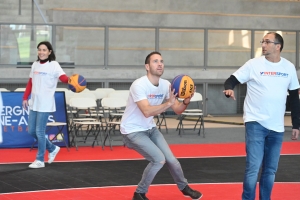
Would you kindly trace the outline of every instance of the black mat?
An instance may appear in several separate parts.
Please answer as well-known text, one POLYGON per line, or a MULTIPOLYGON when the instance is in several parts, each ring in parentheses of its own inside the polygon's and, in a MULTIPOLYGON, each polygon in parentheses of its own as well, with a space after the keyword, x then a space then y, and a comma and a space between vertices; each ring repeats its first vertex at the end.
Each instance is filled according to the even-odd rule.
MULTIPOLYGON (((198 132, 193 130, 186 130, 180 137, 177 129, 169 128, 167 133, 164 127, 161 131, 162 132, 168 144, 192 144, 225 143, 245 142, 245 129, 244 125, 239 127, 219 128, 205 128, 205 138, 203 138, 202 131, 200 136, 197 135, 198 132)), ((115 132, 117 133, 111 135, 113 140, 112 145, 123 145, 122 138, 119 132, 115 132)), ((292 130, 291 127, 285 127, 286 130, 284 134, 283 141, 291 141, 291 134, 292 130)), ((94 140, 94 137, 88 137, 88 138, 86 143, 78 143, 79 146, 91 146, 94 140)), ((108 142, 105 143, 108 145, 108 142)))
MULTIPOLYGON (((46 164, 46 168, 36 169, 29 169, 27 164, 0 164, 0 193, 4 193, 26 191, 45 190, 71 188, 111 186, 130 185, 136 185, 141 178, 142 173, 148 162, 144 160, 136 160, 132 161, 107 161, 58 163, 46 164)), ((245 164, 245 157, 226 157, 222 158, 201 158, 179 159, 186 177, 189 183, 211 183, 234 182, 242 182, 245 164)), ((276 178, 276 182, 295 182, 299 181, 300 174, 299 165, 300 155, 286 155, 281 157, 279 167, 276 178)), ((152 184, 173 184, 174 181, 165 165, 158 174, 152 184)))

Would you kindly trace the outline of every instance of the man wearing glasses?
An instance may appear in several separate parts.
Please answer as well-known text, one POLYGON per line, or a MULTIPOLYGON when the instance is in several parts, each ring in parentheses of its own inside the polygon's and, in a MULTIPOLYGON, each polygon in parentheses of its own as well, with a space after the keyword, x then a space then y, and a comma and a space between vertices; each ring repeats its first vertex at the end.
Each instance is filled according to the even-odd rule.
POLYGON ((238 84, 247 83, 247 92, 244 104, 245 139, 246 145, 246 167, 244 176, 242 200, 254 200, 257 180, 260 167, 262 167, 259 183, 259 200, 270 200, 272 190, 278 165, 283 138, 284 130, 284 117, 287 91, 289 92, 290 98, 292 121, 293 126, 291 140, 297 140, 299 134, 300 114, 300 106, 298 92, 299 84, 295 68, 293 64, 284 58, 280 56, 284 43, 283 38, 278 34, 274 32, 270 32, 266 34, 261 42, 262 48, 262 57, 254 58, 247 62, 227 79, 224 84, 225 90, 223 91, 225 95, 235 100, 234 87, 238 84))

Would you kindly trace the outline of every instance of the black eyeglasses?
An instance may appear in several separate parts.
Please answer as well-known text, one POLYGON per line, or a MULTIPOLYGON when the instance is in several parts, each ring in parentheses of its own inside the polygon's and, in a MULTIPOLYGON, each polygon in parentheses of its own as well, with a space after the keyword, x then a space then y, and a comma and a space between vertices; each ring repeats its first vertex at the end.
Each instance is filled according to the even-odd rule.
POLYGON ((267 40, 264 40, 260 41, 260 43, 261 45, 265 43, 265 44, 269 45, 267 44, 274 43, 275 45, 280 43, 277 42, 274 42, 267 40))

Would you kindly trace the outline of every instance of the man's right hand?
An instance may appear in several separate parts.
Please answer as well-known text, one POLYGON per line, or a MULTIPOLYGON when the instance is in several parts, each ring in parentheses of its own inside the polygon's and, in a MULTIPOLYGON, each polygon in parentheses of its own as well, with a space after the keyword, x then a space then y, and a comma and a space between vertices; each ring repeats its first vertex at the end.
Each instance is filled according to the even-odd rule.
POLYGON ((226 90, 223 91, 223 92, 228 99, 229 97, 233 99, 234 100, 236 100, 234 95, 234 91, 230 89, 226 90))

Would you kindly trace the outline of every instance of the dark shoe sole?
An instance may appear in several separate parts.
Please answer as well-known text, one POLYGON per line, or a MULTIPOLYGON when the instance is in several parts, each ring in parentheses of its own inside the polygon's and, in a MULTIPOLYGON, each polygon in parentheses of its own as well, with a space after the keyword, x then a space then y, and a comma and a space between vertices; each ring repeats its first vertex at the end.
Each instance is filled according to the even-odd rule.
MULTIPOLYGON (((191 199, 194 200, 198 200, 202 198, 203 196, 203 194, 201 194, 201 196, 197 199, 191 199)), ((190 196, 186 195, 184 195, 184 197, 188 198, 192 198, 190 196)))

